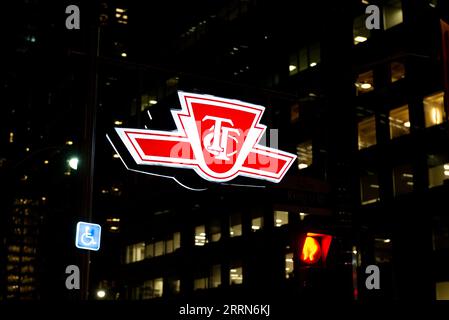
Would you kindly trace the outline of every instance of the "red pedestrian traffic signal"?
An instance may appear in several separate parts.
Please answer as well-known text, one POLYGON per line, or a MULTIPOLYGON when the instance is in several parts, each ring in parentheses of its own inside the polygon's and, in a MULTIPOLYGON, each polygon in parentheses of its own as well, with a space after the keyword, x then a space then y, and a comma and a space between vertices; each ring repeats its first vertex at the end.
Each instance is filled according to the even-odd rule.
POLYGON ((307 236, 304 243, 301 254, 301 261, 305 262, 307 264, 313 264, 319 261, 319 260, 321 256, 321 247, 319 243, 315 238, 308 236, 307 236))
POLYGON ((301 263, 308 265, 314 265, 319 263, 323 265, 325 264, 332 238, 332 236, 324 234, 312 233, 308 233, 300 240, 300 259, 301 263))

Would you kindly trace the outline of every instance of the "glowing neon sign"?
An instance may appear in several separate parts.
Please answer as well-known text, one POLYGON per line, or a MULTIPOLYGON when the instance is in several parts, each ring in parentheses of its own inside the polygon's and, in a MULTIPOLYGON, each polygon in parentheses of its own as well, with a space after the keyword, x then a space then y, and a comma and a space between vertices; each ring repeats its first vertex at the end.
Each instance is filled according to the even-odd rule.
POLYGON ((267 127, 259 123, 265 109, 263 106, 207 95, 178 92, 181 109, 171 111, 177 130, 173 131, 166 131, 143 129, 121 128, 115 128, 117 134, 131 156, 137 165, 162 166, 167 167, 192 169, 203 179, 214 182, 227 182, 239 176, 265 180, 277 183, 282 179, 296 158, 296 155, 259 144, 267 127))

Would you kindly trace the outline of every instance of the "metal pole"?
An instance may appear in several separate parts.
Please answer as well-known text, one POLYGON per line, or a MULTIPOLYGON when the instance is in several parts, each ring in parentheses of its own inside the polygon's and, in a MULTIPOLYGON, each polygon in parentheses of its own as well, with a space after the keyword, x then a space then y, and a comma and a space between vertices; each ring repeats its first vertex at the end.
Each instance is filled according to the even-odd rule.
MULTIPOLYGON (((93 210, 94 176, 96 131, 96 123, 98 80, 98 70, 97 66, 99 53, 100 33, 100 26, 94 26, 91 31, 91 39, 90 46, 91 46, 89 62, 89 85, 88 92, 85 115, 85 128, 84 133, 85 149, 84 153, 85 163, 83 167, 84 171, 84 183, 83 194, 82 215, 86 218, 88 222, 92 222, 93 210)), ((89 300, 90 269, 91 257, 90 251, 82 253, 82 275, 81 300, 89 300)))

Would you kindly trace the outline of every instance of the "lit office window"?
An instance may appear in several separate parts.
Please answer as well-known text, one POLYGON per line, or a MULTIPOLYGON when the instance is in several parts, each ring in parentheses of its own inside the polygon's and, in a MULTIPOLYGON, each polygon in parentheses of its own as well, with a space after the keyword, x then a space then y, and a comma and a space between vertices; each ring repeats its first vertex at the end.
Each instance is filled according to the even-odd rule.
POLYGON ((391 76, 391 81, 392 83, 402 79, 405 78, 405 66, 403 63, 399 62, 393 62, 390 64, 391 76))
POLYGON ((116 7, 116 11, 115 16, 119 24, 128 24, 128 20, 127 9, 117 8, 116 7))
POLYGON ((150 299, 160 297, 162 297, 163 293, 163 278, 156 278, 158 279, 149 280, 144 282, 142 290, 143 291, 142 296, 143 299, 150 299))
POLYGON ((300 170, 304 169, 308 167, 312 164, 313 160, 313 150, 312 141, 307 141, 297 145, 297 149, 298 169, 300 170))
POLYGON ((7 286, 7 289, 8 293, 15 292, 15 291, 19 291, 19 286, 17 285, 13 285, 11 286, 7 286))
POLYGON ((18 262, 20 261, 20 257, 16 255, 8 255, 7 258, 8 261, 11 262, 18 262))
POLYGON ((154 297, 162 297, 163 293, 163 278, 158 278, 154 280, 154 294, 153 292, 154 297))
POLYGON ((28 284, 26 283, 31 283, 35 282, 36 279, 35 278, 31 276, 25 275, 26 276, 22 276, 22 281, 21 279, 22 283, 28 284))
POLYGON ((21 248, 20 246, 15 245, 13 246, 9 246, 8 249, 9 252, 16 252, 16 253, 20 252, 21 248))
POLYGON ((386 30, 399 24, 403 22, 403 16, 402 9, 401 0, 385 0, 383 7, 384 29, 386 30))
POLYGON ((180 248, 180 234, 181 233, 177 232, 173 234, 171 238, 169 238, 164 241, 159 241, 155 242, 147 243, 145 247, 145 258, 151 258, 164 255, 169 254, 180 248))
POLYGON ((234 237, 241 236, 242 234, 242 230, 241 215, 239 214, 235 214, 230 216, 230 237, 234 237))
POLYGON ((373 71, 371 70, 366 72, 365 72, 358 75, 355 85, 356 87, 356 94, 358 95, 366 93, 374 90, 374 78, 373 71))
POLYGON ((274 222, 276 227, 280 227, 283 225, 289 224, 288 223, 288 212, 286 211, 274 211, 274 222))
POLYGON ((152 243, 147 243, 145 247, 145 258, 153 258, 154 256, 154 244, 152 243))
POLYGON ((436 282, 436 300, 449 300, 449 282, 445 281, 446 282, 436 282))
POLYGON ((221 238, 221 224, 219 219, 211 221, 211 222, 209 226, 209 238, 211 241, 212 242, 216 242, 220 240, 221 238))
POLYGON ((140 243, 134 244, 127 247, 127 256, 126 263, 131 263, 140 261, 144 259, 145 257, 145 244, 146 243, 142 242, 140 243))
POLYGON ((19 281, 19 275, 15 275, 11 274, 7 276, 7 281, 10 282, 15 282, 19 281))
POLYGON ((298 55, 296 51, 295 53, 291 54, 290 53, 289 64, 289 75, 294 75, 298 73, 299 66, 298 55))
POLYGON ((442 155, 428 155, 427 159, 428 175, 429 188, 439 186, 444 184, 445 180, 449 180, 449 159, 442 155))
POLYGON ((285 278, 288 279, 292 277, 294 269, 293 254, 294 253, 289 253, 285 255, 285 278))
POLYGON ((354 19, 353 24, 353 40, 355 45, 362 43, 366 41, 370 38, 371 35, 370 30, 367 29, 365 24, 366 18, 367 17, 364 13, 363 15, 358 16, 354 19))
POLYGON ((410 123, 408 105, 406 105, 401 107, 391 110, 389 114, 389 119, 390 135, 391 139, 410 133, 410 123))
POLYGON ((22 256, 22 263, 25 262, 30 262, 36 259, 35 258, 35 257, 26 256, 22 256))
POLYGON ((375 118, 376 117, 373 116, 366 118, 358 123, 358 144, 359 150, 370 147, 371 146, 376 144, 377 143, 376 136, 376 131, 375 118))
POLYGON ((221 265, 213 265, 210 272, 210 280, 209 282, 210 288, 216 288, 220 286, 221 286, 221 265))
POLYGON ((167 239, 169 240, 165 241, 165 253, 168 254, 172 253, 174 250, 174 243, 173 239, 167 239))
POLYGON ((176 250, 180 248, 181 246, 181 236, 180 232, 175 232, 173 235, 173 242, 174 242, 173 246, 174 250, 176 250))
POLYGON ((202 278, 194 279, 194 290, 207 289, 208 287, 208 278, 204 277, 206 278, 202 278))
POLYGON ((256 217, 258 218, 253 218, 251 222, 251 230, 254 232, 261 230, 263 226, 263 217, 256 217))
POLYGON ((444 92, 440 92, 435 94, 425 97, 423 102, 424 106, 425 122, 425 127, 429 127, 440 124, 446 121, 446 116, 444 108, 444 92))
POLYGON ((22 266, 20 272, 25 273, 33 273, 35 271, 34 266, 30 265, 24 265, 26 266, 22 266))
POLYGON ((379 188, 378 175, 374 172, 366 170, 363 174, 362 173, 360 178, 361 194, 361 204, 364 205, 374 203, 380 200, 379 192, 379 188))
POLYGON ((107 218, 106 221, 109 231, 113 233, 117 233, 119 232, 120 222, 120 218, 114 218, 110 217, 112 218, 107 218))
POLYGON ((409 165, 400 165, 402 166, 398 166, 393 169, 393 176, 394 190, 395 196, 403 194, 412 192, 413 190, 413 171, 411 166, 409 165))
POLYGON ((155 257, 164 255, 165 253, 165 241, 160 241, 156 242, 154 246, 155 246, 155 257))
POLYGON ((230 285, 238 285, 243 283, 243 276, 242 267, 236 267, 230 269, 230 285))
POLYGON ((447 164, 430 167, 428 168, 429 182, 429 188, 442 185, 444 184, 444 181, 449 179, 449 163, 447 163, 447 164))
POLYGON ((197 226, 195 229, 195 246, 203 246, 208 242, 206 236, 205 225, 200 225, 202 226, 197 226))

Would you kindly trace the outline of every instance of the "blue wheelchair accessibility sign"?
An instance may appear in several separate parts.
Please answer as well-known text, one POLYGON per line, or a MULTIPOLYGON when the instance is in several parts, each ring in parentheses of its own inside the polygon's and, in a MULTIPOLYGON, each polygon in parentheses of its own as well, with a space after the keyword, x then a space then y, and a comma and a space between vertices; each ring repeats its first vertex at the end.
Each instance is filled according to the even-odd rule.
POLYGON ((98 251, 100 247, 101 227, 100 225, 91 223, 83 222, 78 222, 76 230, 76 239, 75 243, 76 247, 82 249, 98 251))

